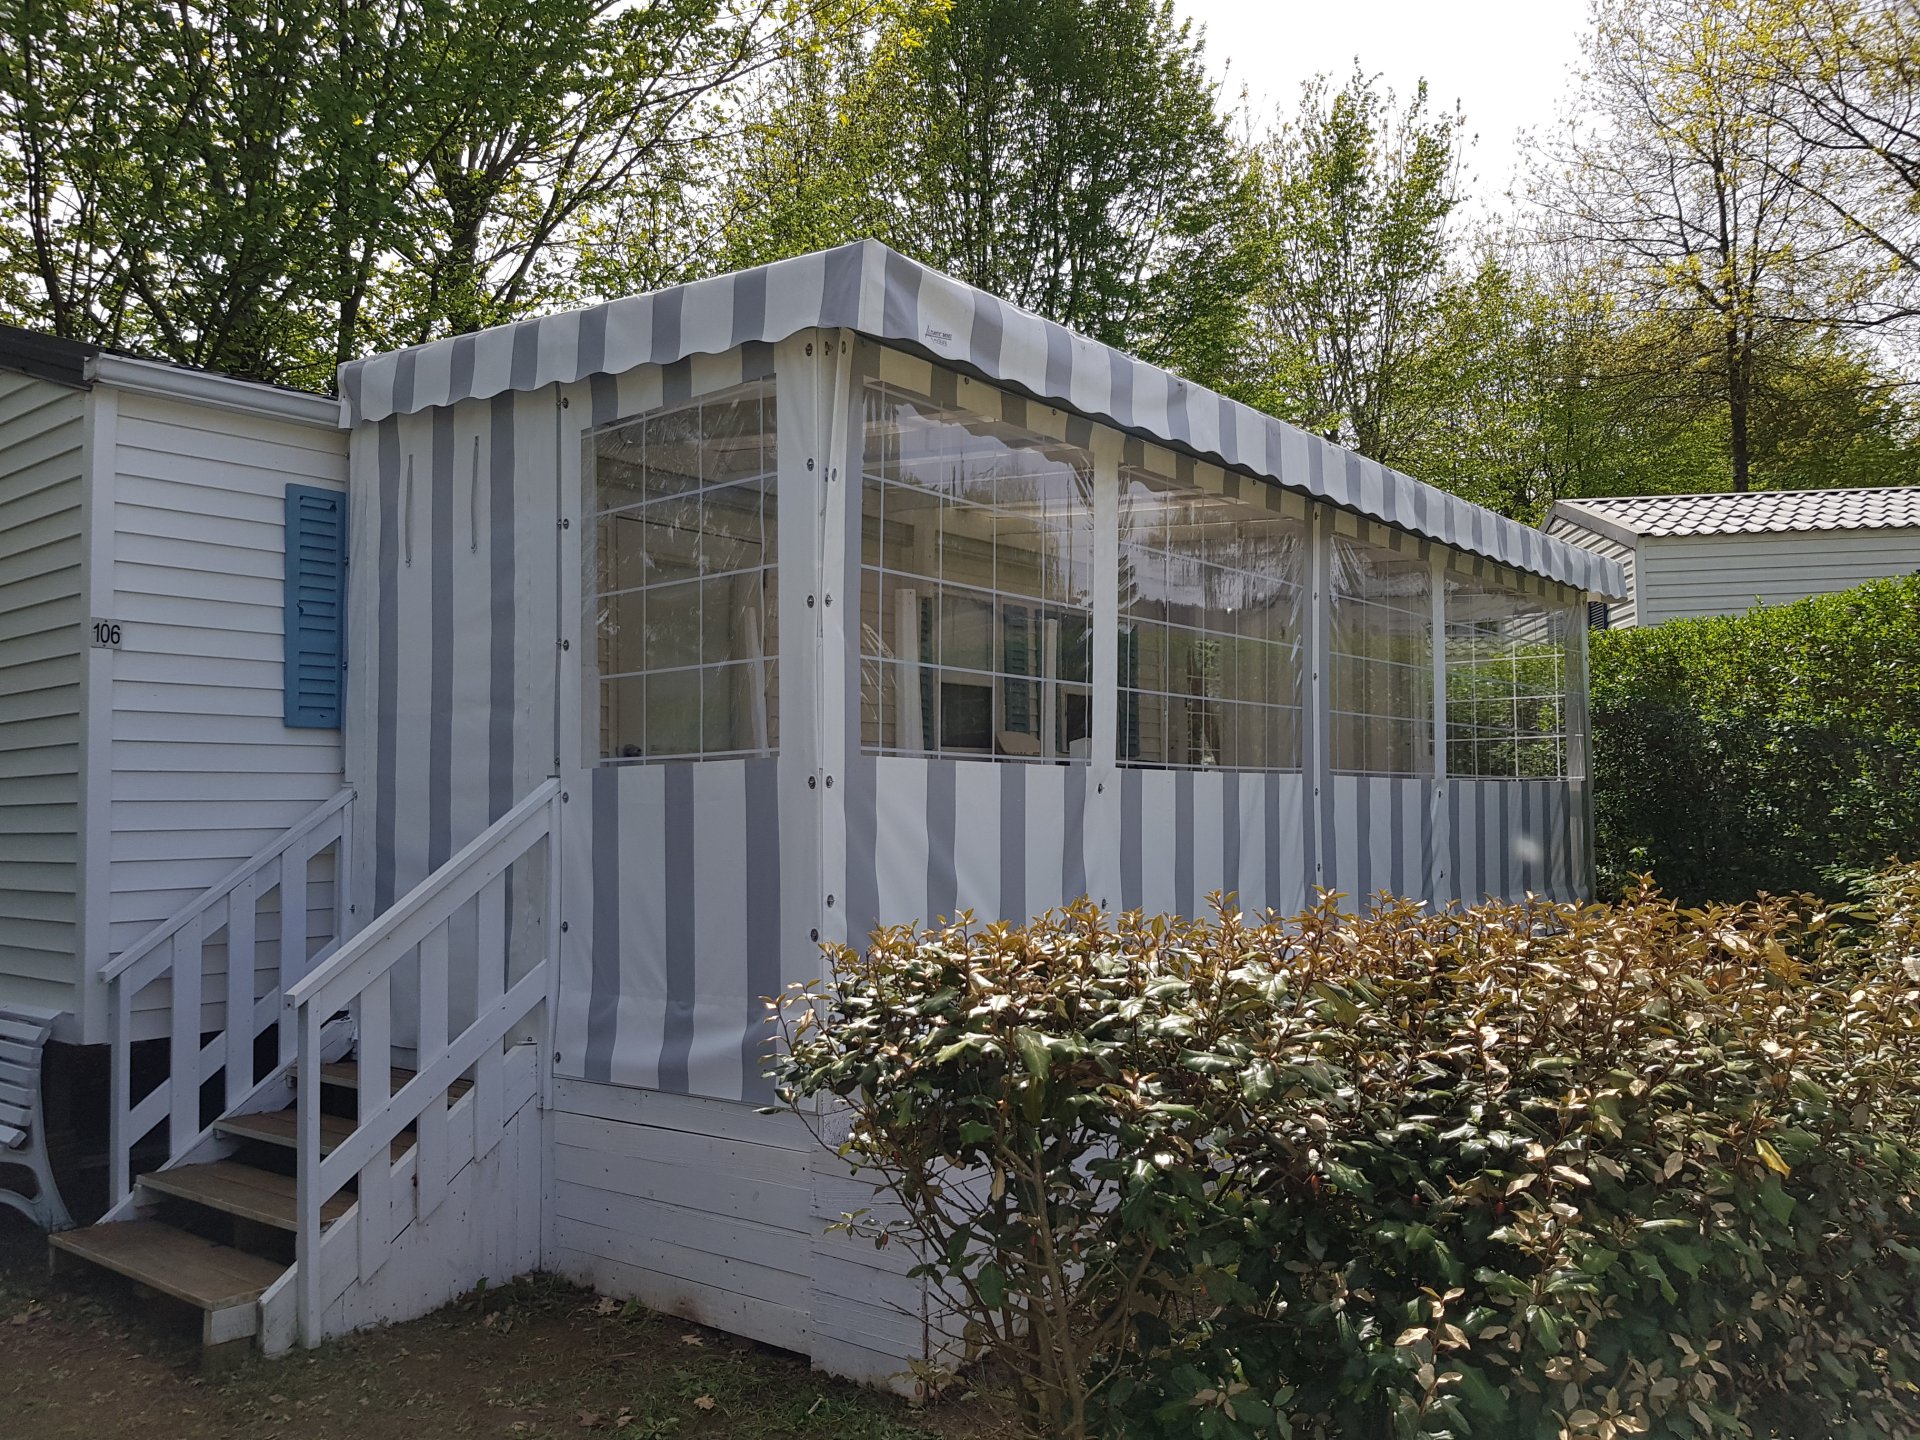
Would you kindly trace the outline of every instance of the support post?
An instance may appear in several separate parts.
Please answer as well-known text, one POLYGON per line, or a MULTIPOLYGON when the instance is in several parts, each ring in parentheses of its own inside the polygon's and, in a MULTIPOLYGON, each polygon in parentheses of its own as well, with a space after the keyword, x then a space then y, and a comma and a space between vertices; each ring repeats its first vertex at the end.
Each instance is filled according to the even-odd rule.
MULTIPOLYGON (((854 336, 845 330, 821 330, 815 373, 822 392, 817 469, 818 671, 816 752, 820 786, 822 940, 845 943, 850 939, 847 898, 847 831, 844 799, 847 759, 858 751, 860 616, 858 539, 849 547, 849 531, 857 538, 861 505, 860 466, 863 438, 856 449, 853 394, 854 336)), ((783 543, 782 556, 796 553, 783 543)))
POLYGON ((1444 906, 1451 897, 1454 858, 1448 851, 1450 789, 1447 765, 1447 690, 1446 591, 1447 553, 1437 545, 1431 551, 1431 651, 1433 670, 1433 776, 1428 797, 1428 849, 1426 873, 1427 902, 1436 910, 1444 906))
POLYGON ((321 1258, 320 1141, 320 1114, 321 1018, 317 1004, 301 1010, 288 1001, 298 1029, 296 1164, 297 1221, 295 1290, 300 1342, 309 1349, 320 1345, 324 1291, 318 1272, 321 1258))
POLYGON ((1331 803, 1331 613, 1333 508, 1317 501, 1309 509, 1310 584, 1307 635, 1308 664, 1302 763, 1306 788, 1304 802, 1309 808, 1309 828, 1314 840, 1308 899, 1312 900, 1312 888, 1325 887, 1327 874, 1325 807, 1331 803))

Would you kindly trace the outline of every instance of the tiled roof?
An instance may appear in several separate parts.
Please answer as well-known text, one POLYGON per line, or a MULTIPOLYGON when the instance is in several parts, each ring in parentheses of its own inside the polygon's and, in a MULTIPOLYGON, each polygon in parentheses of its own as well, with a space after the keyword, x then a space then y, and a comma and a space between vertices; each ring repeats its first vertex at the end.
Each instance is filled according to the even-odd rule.
POLYGON ((1555 515, 1577 524, 1588 518, 1611 523, 1611 527, 1646 536, 1746 534, 1903 527, 1920 527, 1920 486, 1587 498, 1556 502, 1555 515))

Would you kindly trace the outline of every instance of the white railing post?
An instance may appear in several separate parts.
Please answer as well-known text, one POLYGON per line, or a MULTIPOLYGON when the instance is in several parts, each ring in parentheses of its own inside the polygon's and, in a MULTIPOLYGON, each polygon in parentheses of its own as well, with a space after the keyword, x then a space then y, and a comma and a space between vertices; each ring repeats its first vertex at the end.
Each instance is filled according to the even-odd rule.
MULTIPOLYGON (((357 1087, 357 1127, 364 1127, 382 1110, 391 1096, 392 1051, 391 1047, 392 973, 390 968, 373 980, 358 996, 357 1087)), ((359 1273, 362 1280, 370 1280, 380 1265, 393 1234, 392 1159, 389 1149, 383 1145, 359 1173, 359 1273)))
POLYGON ((313 850, 310 837, 289 849, 281 856, 279 973, 283 992, 304 977, 307 964, 309 943, 307 901, 309 863, 313 850))
POLYGON ((110 1075, 111 1095, 109 1153, 110 1181, 109 1207, 116 1206, 128 1198, 131 1191, 131 1149, 138 1137, 129 1134, 132 1104, 130 1065, 132 991, 125 985, 110 986, 109 997, 112 1011, 110 1075))
POLYGON ((225 1034, 225 1107, 237 1105, 253 1087, 254 1016, 256 893, 254 881, 250 878, 237 883, 229 897, 225 1034))
POLYGON ((171 1034, 169 1086, 170 1118, 168 1134, 170 1154, 180 1154, 200 1131, 199 1104, 202 1010, 203 951, 201 917, 195 916, 178 930, 171 941, 171 1034))
MULTIPOLYGON (((475 1019, 492 1011, 505 993, 507 964, 506 872, 490 880, 478 897, 476 923, 476 960, 475 1019)), ((473 1118, 475 1159, 490 1155, 501 1139, 504 1073, 498 1044, 484 1051, 475 1066, 473 1118)))
POLYGON ((320 1344, 325 1296, 319 1275, 322 1196, 319 1095, 321 1054, 320 1031, 323 1019, 318 1007, 309 1006, 299 1013, 297 1092, 297 1168, 296 1303, 301 1343, 310 1348, 320 1344))
POLYGON ((355 928, 354 877, 352 810, 351 806, 341 814, 341 822, 335 844, 335 934, 343 939, 349 937, 355 928))
MULTIPOLYGON (((417 1063, 421 1068, 447 1050, 449 928, 444 922, 421 941, 418 952, 419 1011, 418 1016, 417 1063)), ((449 1177, 446 1096, 429 1096, 417 1122, 416 1200, 419 1218, 425 1219, 436 1211, 444 1197, 449 1177)))
POLYGON ((564 931, 562 916, 562 872, 561 853, 563 812, 566 796, 556 778, 548 806, 547 841, 547 938, 545 957, 548 967, 549 983, 539 1034, 546 1061, 539 1066, 538 1091, 542 1108, 552 1108, 553 1067, 551 1060, 555 1046, 558 1007, 556 1001, 562 935, 564 931))

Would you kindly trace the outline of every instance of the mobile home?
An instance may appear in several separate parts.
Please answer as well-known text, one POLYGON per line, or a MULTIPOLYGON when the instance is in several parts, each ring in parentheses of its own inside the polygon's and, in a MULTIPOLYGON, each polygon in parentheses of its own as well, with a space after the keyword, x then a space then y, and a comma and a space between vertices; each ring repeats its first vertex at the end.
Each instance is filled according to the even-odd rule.
POLYGON ((1542 525, 1546 533, 1616 561, 1622 567, 1626 592, 1620 604, 1594 603, 1595 628, 1628 628, 1672 619, 1739 614, 1759 604, 1775 605, 1842 591, 1877 578, 1903 576, 1920 571, 1920 486, 1580 498, 1555 502, 1542 525))
POLYGON ((822 970, 821 943, 856 940, 875 924, 958 914, 1020 919, 1085 894, 1108 906, 1194 913, 1220 890, 1248 909, 1300 907, 1317 887, 1427 898, 1583 893, 1589 878, 1583 621, 1589 598, 1618 595, 1618 566, 1427 487, 868 243, 375 358, 341 370, 348 516, 342 787, 310 818, 100 971, 113 1055, 112 1211, 62 1248, 121 1269, 187 1223, 228 1278, 199 1292, 211 1342, 247 1338, 272 1351, 429 1308, 471 1284, 536 1266, 813 1356, 819 1366, 871 1381, 898 1377, 936 1344, 939 1314, 907 1260, 845 1239, 831 1224, 870 1198, 797 1116, 766 1115, 767 997, 822 970), (241 1030, 199 1030, 234 943, 258 950, 260 905, 313 855, 338 859, 329 932, 262 984, 241 1030), (143 1014, 157 993, 174 1019, 166 1074, 137 1077, 121 1016, 143 1014), (245 1179, 253 1212, 228 1235, 201 1223, 245 1179), (226 1076, 221 1105, 202 1109, 179 1075, 226 1076))

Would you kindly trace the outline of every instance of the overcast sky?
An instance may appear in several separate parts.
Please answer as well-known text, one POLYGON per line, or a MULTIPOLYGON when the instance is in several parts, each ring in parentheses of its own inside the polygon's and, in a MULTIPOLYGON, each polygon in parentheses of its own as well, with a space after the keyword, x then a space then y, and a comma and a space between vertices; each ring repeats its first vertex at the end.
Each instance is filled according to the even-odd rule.
POLYGON ((1232 99, 1246 85, 1258 116, 1269 119, 1276 105, 1294 109, 1302 80, 1322 71, 1344 80, 1356 57, 1403 96, 1425 77, 1437 109, 1460 102, 1476 142, 1467 154, 1472 193, 1499 210, 1522 155, 1515 136, 1522 128, 1548 128, 1569 86, 1587 16, 1587 0, 1377 0, 1176 0, 1177 9, 1206 28, 1208 58, 1232 99))

